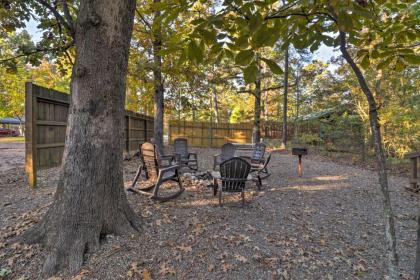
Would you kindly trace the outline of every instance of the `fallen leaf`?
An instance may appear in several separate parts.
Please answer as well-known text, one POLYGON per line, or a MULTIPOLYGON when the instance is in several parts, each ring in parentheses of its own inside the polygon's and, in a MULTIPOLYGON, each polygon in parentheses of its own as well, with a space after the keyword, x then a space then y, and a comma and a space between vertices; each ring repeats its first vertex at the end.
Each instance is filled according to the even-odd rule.
POLYGON ((187 246, 183 244, 182 244, 179 246, 176 247, 183 252, 187 253, 188 252, 192 252, 192 248, 191 246, 187 246))
POLYGON ((237 254, 234 255, 234 256, 236 260, 237 260, 243 263, 247 263, 248 261, 248 259, 241 255, 237 254))
POLYGON ((144 270, 142 274, 143 278, 143 280, 152 280, 151 273, 149 270, 144 270))

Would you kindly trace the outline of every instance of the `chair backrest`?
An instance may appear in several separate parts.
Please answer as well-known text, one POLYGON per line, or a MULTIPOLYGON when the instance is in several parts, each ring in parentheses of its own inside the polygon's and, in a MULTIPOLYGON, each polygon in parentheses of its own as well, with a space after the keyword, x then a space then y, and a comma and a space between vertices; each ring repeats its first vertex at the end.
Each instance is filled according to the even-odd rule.
POLYGON ((221 148, 221 161, 225 161, 230 159, 234 157, 235 155, 236 148, 234 144, 230 143, 225 143, 221 148))
POLYGON ((151 180, 157 178, 158 174, 158 168, 157 151, 156 147, 153 143, 146 142, 142 144, 140 148, 141 152, 141 157, 144 165, 147 171, 148 176, 151 180))
POLYGON ((229 192, 240 192, 245 188, 245 184, 250 171, 251 167, 250 163, 243 159, 238 157, 234 157, 225 161, 220 164, 220 170, 222 185, 222 190, 229 192))
POLYGON ((263 143, 256 143, 254 147, 251 159, 253 159, 258 160, 263 159, 265 153, 266 147, 267 146, 263 143))
POLYGON ((188 150, 188 146, 187 139, 183 138, 176 138, 174 141, 174 146, 175 154, 177 154, 181 155, 182 158, 188 158, 188 154, 189 154, 188 150))

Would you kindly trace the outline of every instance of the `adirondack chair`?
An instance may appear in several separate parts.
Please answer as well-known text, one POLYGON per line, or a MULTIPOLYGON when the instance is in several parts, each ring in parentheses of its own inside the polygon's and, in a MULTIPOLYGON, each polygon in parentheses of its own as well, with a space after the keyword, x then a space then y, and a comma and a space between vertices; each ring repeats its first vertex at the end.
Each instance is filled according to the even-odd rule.
POLYGON ((226 143, 222 146, 221 150, 221 154, 217 154, 212 157, 214 157, 214 161, 213 170, 216 170, 216 167, 222 163, 222 162, 232 158, 234 157, 236 148, 234 144, 230 143, 226 143))
POLYGON ((183 138, 176 138, 174 141, 174 147, 176 159, 178 160, 181 167, 187 167, 191 169, 192 170, 197 171, 198 169, 197 153, 192 153, 188 151, 188 146, 187 139, 183 138))
POLYGON ((220 164, 220 178, 215 178, 213 186, 214 188, 214 196, 219 192, 219 205, 223 204, 222 203, 222 192, 228 192, 232 193, 239 192, 241 193, 242 201, 242 206, 244 206, 245 200, 245 193, 244 193, 246 181, 248 181, 248 176, 251 169, 251 165, 245 160, 238 157, 234 157, 225 161, 220 164))
POLYGON ((127 190, 148 195, 153 199, 160 201, 166 201, 177 197, 184 191, 179 176, 179 171, 180 165, 174 163, 167 158, 163 159, 160 159, 155 145, 147 142, 141 145, 141 163, 131 187, 127 190), (179 189, 177 192, 165 196, 159 195, 159 189, 165 181, 174 181, 178 183, 179 189), (144 171, 147 180, 152 183, 151 185, 143 188, 134 188, 140 176, 142 171, 144 171), (164 160, 168 161, 168 164, 163 164, 164 160), (150 193, 151 189, 154 191, 150 193))
POLYGON ((262 180, 265 179, 271 175, 268 170, 267 167, 271 159, 271 154, 270 152, 268 156, 265 160, 264 163, 251 163, 251 168, 250 173, 254 173, 255 174, 254 179, 256 182, 259 191, 262 187, 262 180))
POLYGON ((252 150, 252 155, 250 156, 240 156, 243 158, 249 160, 251 164, 255 164, 264 163, 265 161, 264 157, 266 148, 266 144, 262 143, 259 143, 255 144, 252 150))

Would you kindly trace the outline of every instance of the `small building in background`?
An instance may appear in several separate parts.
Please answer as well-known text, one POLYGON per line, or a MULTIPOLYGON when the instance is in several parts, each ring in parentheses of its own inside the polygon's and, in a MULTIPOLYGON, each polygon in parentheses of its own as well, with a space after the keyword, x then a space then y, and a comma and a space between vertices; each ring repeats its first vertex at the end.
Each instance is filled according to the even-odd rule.
POLYGON ((0 128, 9 129, 15 131, 20 135, 18 136, 23 136, 24 134, 24 129, 25 121, 23 117, 22 119, 16 118, 0 118, 0 128))

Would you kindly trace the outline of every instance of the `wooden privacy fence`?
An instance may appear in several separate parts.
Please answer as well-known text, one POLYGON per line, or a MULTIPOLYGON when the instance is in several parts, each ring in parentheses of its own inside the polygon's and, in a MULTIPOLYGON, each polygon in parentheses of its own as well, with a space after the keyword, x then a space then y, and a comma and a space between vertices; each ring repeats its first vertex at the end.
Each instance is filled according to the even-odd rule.
MULTIPOLYGON (((169 143, 173 145, 173 140, 179 137, 187 138, 189 145, 200 147, 220 147, 227 142, 244 143, 251 143, 252 139, 253 123, 223 123, 201 122, 184 121, 176 120, 171 120, 169 123, 169 143)), ((261 124, 261 138, 280 139, 282 134, 282 127, 281 123, 269 122, 262 121, 261 124)), ((288 138, 292 137, 293 131, 292 125, 288 125, 288 138)))
MULTIPOLYGON (((70 95, 50 89, 38 86, 30 82, 26 82, 25 117, 25 169, 28 175, 30 185, 34 187, 37 181, 37 170, 60 166, 64 148, 67 120, 70 101, 70 95)), ((131 152, 138 151, 139 144, 144 142, 153 137, 153 118, 130 111, 126 111, 124 134, 125 144, 125 152, 129 154, 131 152)))
POLYGON ((220 147, 227 142, 246 143, 250 143, 252 139, 252 124, 248 123, 222 123, 200 122, 183 121, 173 120, 169 122, 169 143, 173 145, 173 140, 179 137, 187 138, 189 145, 200 147, 220 147))

